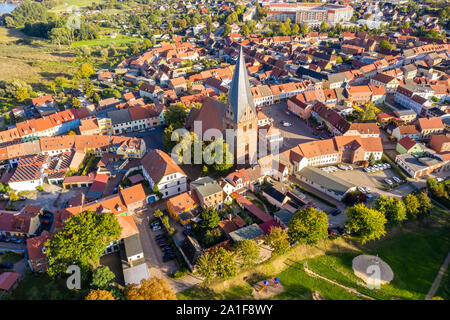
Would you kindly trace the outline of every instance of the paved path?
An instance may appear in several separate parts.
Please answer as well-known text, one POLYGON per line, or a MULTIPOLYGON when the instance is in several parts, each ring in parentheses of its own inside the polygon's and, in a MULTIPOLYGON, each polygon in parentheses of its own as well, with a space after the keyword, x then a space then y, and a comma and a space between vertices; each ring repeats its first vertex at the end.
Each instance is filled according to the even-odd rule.
POLYGON ((143 213, 137 214, 133 216, 135 222, 139 230, 141 242, 150 277, 157 277, 166 280, 176 294, 204 281, 202 279, 190 274, 183 278, 176 280, 169 277, 169 275, 176 271, 178 268, 176 261, 174 260, 164 263, 162 260, 162 253, 152 237, 158 233, 150 231, 148 224, 148 218, 154 210, 152 207, 151 209, 143 213))
POLYGON ((450 252, 449 252, 437 275, 426 297, 426 300, 428 300, 432 298, 435 294, 439 287, 441 281, 445 273, 450 262, 450 252))
POLYGON ((363 294, 352 288, 348 287, 345 286, 327 278, 320 275, 316 273, 308 268, 306 263, 305 262, 304 267, 305 272, 315 277, 317 277, 331 283, 344 289, 349 292, 357 295, 366 299, 372 300, 376 300, 374 298, 363 294))

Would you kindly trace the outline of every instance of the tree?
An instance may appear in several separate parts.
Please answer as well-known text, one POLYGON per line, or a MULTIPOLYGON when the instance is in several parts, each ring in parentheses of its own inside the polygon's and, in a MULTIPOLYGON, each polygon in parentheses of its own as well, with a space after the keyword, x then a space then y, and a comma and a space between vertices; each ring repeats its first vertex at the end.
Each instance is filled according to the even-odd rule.
POLYGON ((276 255, 280 255, 285 253, 289 250, 290 246, 289 240, 289 236, 286 230, 285 230, 280 227, 272 227, 269 232, 269 234, 264 237, 264 242, 265 244, 270 246, 273 250, 273 254, 276 255))
POLYGON ((97 289, 98 290, 91 290, 87 296, 86 295, 85 300, 115 300, 113 296, 109 291, 97 289))
POLYGON ((159 209, 155 210, 153 213, 154 217, 158 218, 162 216, 163 216, 163 212, 159 209))
POLYGON ((203 228, 207 228, 211 229, 215 228, 219 225, 220 219, 220 217, 216 209, 212 207, 203 210, 203 211, 200 215, 202 220, 201 224, 203 228))
POLYGON ((75 74, 76 78, 81 79, 88 78, 95 73, 94 69, 92 65, 88 63, 82 63, 75 74))
POLYGON ((423 192, 418 192, 420 193, 417 193, 416 197, 419 203, 419 211, 421 215, 421 216, 430 214, 432 208, 432 204, 430 199, 427 194, 423 192))
POLYGON ((305 34, 309 32, 309 27, 306 23, 302 23, 300 29, 301 33, 304 34, 305 34))
POLYGON ((391 43, 387 40, 381 40, 379 44, 379 47, 382 49, 386 49, 390 50, 392 47, 391 43))
POLYGON ((376 164, 376 162, 375 158, 374 153, 371 153, 369 157, 369 164, 372 166, 376 164))
POLYGON ((14 202, 18 201, 18 195, 14 192, 10 192, 9 197, 10 197, 10 201, 14 202))
POLYGON ((292 34, 294 35, 298 35, 300 31, 300 28, 298 24, 294 24, 292 28, 292 34))
POLYGON ((376 113, 376 108, 373 102, 370 101, 363 105, 363 112, 359 113, 359 115, 358 117, 360 121, 371 121, 376 119, 377 111, 376 113))
POLYGON ((22 27, 27 23, 46 22, 47 18, 47 9, 41 3, 33 1, 28 0, 23 3, 14 9, 11 13, 11 20, 9 20, 8 27, 22 27))
POLYGON ((229 24, 225 24, 224 29, 224 31, 223 35, 226 36, 231 33, 232 30, 230 25, 229 24))
POLYGON ((178 300, 175 294, 164 279, 154 278, 148 279, 142 279, 139 285, 133 284, 128 286, 125 294, 127 300, 178 300))
POLYGON ((326 22, 327 21, 323 21, 320 26, 320 32, 327 32, 328 28, 328 26, 326 22))
POLYGON ((385 227, 387 220, 384 215, 384 214, 375 209, 369 208, 361 203, 347 209, 346 213, 349 218, 347 225, 348 229, 355 232, 360 235, 361 241, 363 244, 371 240, 378 239, 386 234, 385 227))
POLYGON ((390 222, 398 224, 407 219, 406 214, 406 208, 402 200, 392 197, 388 198, 384 196, 380 196, 380 198, 375 201, 375 203, 377 210, 385 214, 386 217, 390 222))
POLYGON ((234 162, 234 158, 231 152, 229 152, 228 144, 223 139, 219 138, 213 141, 205 148, 203 153, 204 155, 204 159, 207 164, 212 164, 212 166, 217 172, 222 173, 228 171, 232 167, 234 162))
POLYGON ((73 108, 77 108, 76 109, 81 107, 81 103, 79 99, 77 97, 73 97, 71 103, 73 108))
POLYGON ((122 229, 113 213, 108 213, 102 214, 92 211, 87 211, 71 217, 66 221, 64 230, 56 233, 46 242, 47 252, 47 257, 49 264, 47 271, 48 274, 53 277, 66 272, 68 266, 77 263, 83 271, 87 271, 93 266, 97 265, 100 257, 106 248, 107 244, 114 240, 119 239, 122 229))
POLYGON ((420 208, 420 204, 418 199, 417 198, 414 194, 409 194, 403 198, 404 203, 406 208, 407 214, 409 218, 416 218, 419 213, 420 208))
POLYGON ((219 247, 206 252, 198 259, 195 268, 197 274, 204 278, 206 282, 207 282, 214 278, 220 278, 225 279, 236 275, 238 270, 237 265, 235 260, 236 254, 225 249, 221 247, 219 247))
POLYGON ((241 28, 240 32, 245 38, 250 32, 249 27, 246 25, 245 25, 241 28))
POLYGON ((250 266, 256 263, 260 257, 260 250, 258 245, 255 241, 247 239, 238 242, 236 249, 237 257, 236 255, 238 262, 239 262, 244 266, 250 266))
POLYGON ((100 266, 93 271, 92 279, 91 283, 91 287, 98 289, 102 289, 107 288, 110 284, 115 278, 115 277, 114 273, 110 270, 108 266, 100 266))
POLYGON ((328 220, 327 215, 323 212, 311 207, 299 210, 293 217, 290 222, 288 233, 289 237, 292 242, 298 241, 300 243, 310 245, 317 245, 319 241, 327 237, 328 233, 328 220))

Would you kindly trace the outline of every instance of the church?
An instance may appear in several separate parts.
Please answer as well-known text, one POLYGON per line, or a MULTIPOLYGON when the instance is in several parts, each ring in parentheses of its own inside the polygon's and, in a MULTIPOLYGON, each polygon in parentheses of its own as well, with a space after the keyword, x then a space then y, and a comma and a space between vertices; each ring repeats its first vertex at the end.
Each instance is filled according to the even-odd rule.
POLYGON ((186 123, 186 129, 193 131, 195 121, 200 121, 202 125, 202 135, 209 129, 217 129, 222 132, 223 138, 229 145, 229 150, 233 153, 236 164, 254 164, 257 160, 258 138, 258 127, 257 112, 254 104, 249 81, 243 52, 241 47, 232 79, 231 87, 228 93, 228 99, 226 104, 210 97, 205 97, 201 109, 192 108, 186 123), (231 140, 227 139, 232 132, 235 139, 231 140))

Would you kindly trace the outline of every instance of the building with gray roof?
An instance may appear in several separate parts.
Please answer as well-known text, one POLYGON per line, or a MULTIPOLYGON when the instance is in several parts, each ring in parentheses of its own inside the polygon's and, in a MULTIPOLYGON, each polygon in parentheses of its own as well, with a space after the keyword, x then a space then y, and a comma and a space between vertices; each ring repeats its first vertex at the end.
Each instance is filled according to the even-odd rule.
POLYGON ((262 229, 256 224, 252 224, 252 225, 247 226, 234 231, 230 233, 229 234, 232 240, 236 242, 241 241, 246 239, 251 240, 256 240, 264 236, 264 233, 262 229))
POLYGON ((328 173, 318 168, 312 167, 306 167, 295 174, 300 180, 314 188, 340 201, 341 201, 347 192, 355 190, 356 186, 342 179, 328 173))

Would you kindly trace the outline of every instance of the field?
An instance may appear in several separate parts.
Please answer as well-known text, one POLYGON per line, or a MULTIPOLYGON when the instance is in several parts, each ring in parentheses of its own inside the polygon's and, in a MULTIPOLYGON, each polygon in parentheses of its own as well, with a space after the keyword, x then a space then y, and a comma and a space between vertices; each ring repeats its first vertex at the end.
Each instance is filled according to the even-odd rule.
MULTIPOLYGON (((326 249, 320 248, 298 255, 299 259, 291 257, 271 259, 247 272, 243 279, 233 279, 192 288, 178 294, 179 299, 251 299, 252 284, 258 281, 272 277, 278 276, 286 291, 272 299, 312 299, 312 294, 315 290, 325 299, 339 300, 358 299, 364 299, 356 294, 322 279, 313 277, 305 272, 303 266, 306 261, 309 269, 326 278, 375 299, 386 300, 420 300, 425 298, 450 248, 450 235, 449 212, 435 207, 433 211, 433 217, 427 221, 410 221, 401 228, 393 228, 384 239, 367 244, 354 246, 350 244, 356 242, 351 238, 346 240, 340 239, 329 241, 326 249), (370 290, 354 274, 352 268, 352 259, 363 253, 377 255, 390 265, 394 273, 394 279, 390 284, 384 285, 378 290, 370 290), (280 261, 285 266, 280 268, 280 261)), ((445 299, 449 299, 449 277, 448 271, 443 279, 436 295, 445 299)))
POLYGON ((70 45, 74 48, 79 47, 85 45, 91 47, 112 45, 113 44, 119 46, 128 46, 128 45, 141 40, 140 38, 128 36, 120 35, 118 35, 117 38, 113 39, 109 38, 105 35, 103 39, 84 40, 75 42, 70 45))
POLYGON ((0 79, 5 80, 19 79, 25 81, 37 90, 47 90, 46 85, 57 76, 63 76, 71 78, 76 68, 75 61, 75 54, 67 49, 60 49, 56 46, 41 40, 35 40, 25 36, 19 31, 6 29, 0 26, 0 58, 0 79), (19 38, 28 40, 32 43, 18 43, 15 41, 19 38))
POLYGON ((56 12, 62 12, 70 10, 72 6, 83 7, 89 6, 93 3, 95 3, 99 4, 105 2, 105 0, 65 0, 63 4, 56 6, 55 7, 51 9, 51 11, 56 12))

